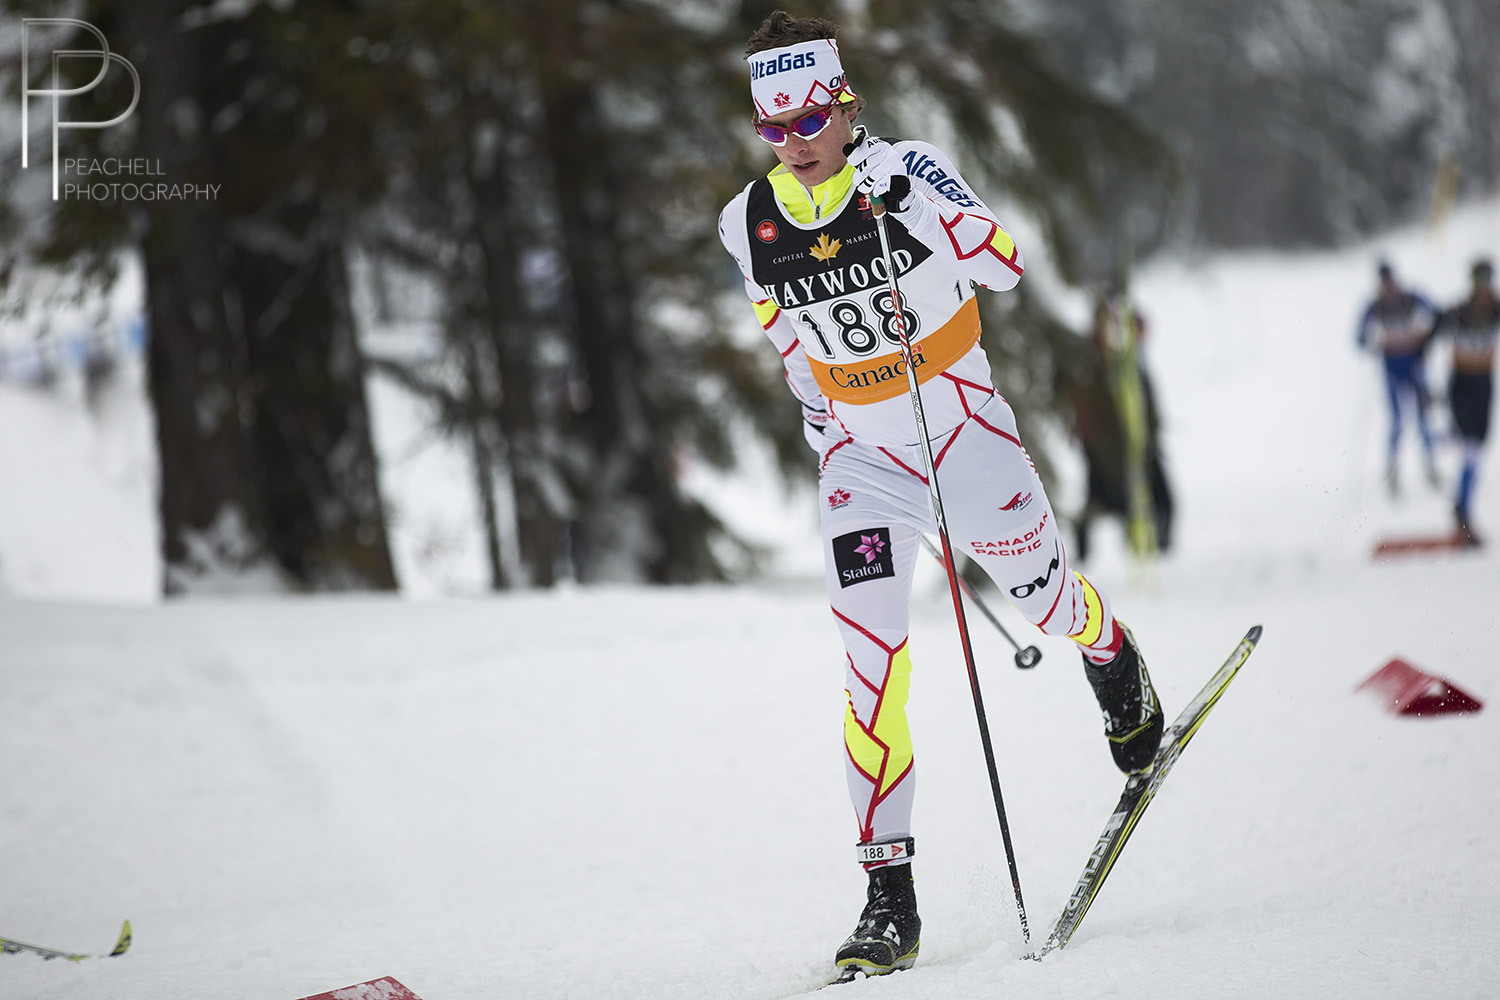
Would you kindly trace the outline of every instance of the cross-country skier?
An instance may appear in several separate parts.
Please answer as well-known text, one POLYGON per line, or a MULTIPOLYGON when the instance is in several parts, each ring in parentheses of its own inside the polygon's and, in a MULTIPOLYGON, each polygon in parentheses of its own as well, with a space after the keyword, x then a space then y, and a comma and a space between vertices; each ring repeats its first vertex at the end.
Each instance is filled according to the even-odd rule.
POLYGON ((1471 528, 1471 503, 1480 457, 1488 431, 1493 390, 1493 372, 1497 342, 1500 337, 1500 308, 1493 283, 1494 272, 1491 262, 1481 259, 1471 268, 1472 290, 1469 299, 1442 313, 1432 336, 1447 335, 1452 343, 1452 368, 1449 387, 1449 400, 1454 426, 1462 442, 1463 462, 1455 504, 1455 514, 1459 538, 1464 544, 1476 545, 1480 542, 1471 528))
POLYGON ((1380 353, 1383 360, 1391 422, 1387 458, 1387 486, 1393 495, 1399 491, 1398 466, 1398 449, 1402 428, 1402 397, 1408 397, 1413 408, 1422 445, 1428 479, 1435 487, 1438 483, 1432 439, 1426 415, 1429 398, 1424 365, 1424 347, 1436 317, 1436 310, 1426 298, 1399 285, 1389 264, 1382 261, 1376 270, 1379 282, 1377 295, 1362 315, 1357 333, 1359 347, 1380 353))
POLYGON ((926 142, 872 137, 854 125, 865 104, 846 80, 832 22, 777 11, 751 36, 747 49, 756 129, 780 162, 729 202, 720 218, 720 237, 741 268, 756 315, 784 361, 788 383, 802 407, 807 438, 819 455, 822 533, 828 593, 846 651, 845 770, 858 824, 859 858, 869 875, 867 902, 854 931, 835 954, 839 968, 873 975, 911 967, 918 952, 920 925, 911 873, 914 764, 905 708, 911 668, 907 641, 910 593, 921 533, 936 530, 881 246, 866 195, 884 196, 906 331, 909 332, 952 542, 974 556, 1024 616, 1046 633, 1074 639, 1103 714, 1115 764, 1126 773, 1146 769, 1159 744, 1164 723, 1160 705, 1132 635, 1111 615, 1109 598, 1070 566, 1047 495, 1020 440, 1011 408, 990 384, 990 365, 982 348, 975 285, 1002 292, 1017 285, 1024 265, 1014 242, 943 151, 926 142))
MULTIPOLYGON (((1082 447, 1086 463, 1087 483, 1085 502, 1076 519, 1076 556, 1081 563, 1088 558, 1090 530, 1093 520, 1103 514, 1117 514, 1130 519, 1130 493, 1127 470, 1127 437, 1118 401, 1119 379, 1115 370, 1122 340, 1119 298, 1111 289, 1097 299, 1090 334, 1090 349, 1075 354, 1071 400, 1073 411, 1073 430, 1082 447)), ((1157 551, 1164 553, 1170 550, 1174 503, 1164 466, 1160 422, 1152 381, 1145 364, 1137 362, 1144 411, 1145 471, 1151 499, 1157 551)), ((1132 309, 1139 357, 1143 357, 1146 323, 1138 310, 1132 309)))

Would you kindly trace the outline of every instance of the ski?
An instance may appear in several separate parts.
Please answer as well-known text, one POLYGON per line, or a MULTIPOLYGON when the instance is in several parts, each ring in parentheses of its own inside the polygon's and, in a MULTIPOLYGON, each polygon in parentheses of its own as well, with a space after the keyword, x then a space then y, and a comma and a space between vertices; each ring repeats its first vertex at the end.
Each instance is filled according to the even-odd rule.
POLYGON ((1258 624, 1249 630, 1226 661, 1163 733, 1162 743, 1150 767, 1139 774, 1130 776, 1116 806, 1088 858, 1082 874, 1041 950, 1026 957, 1036 960, 1066 945, 1080 924, 1137 824, 1182 752, 1254 649, 1263 630, 1258 624))
POLYGON ((1479 547, 1481 543, 1471 537, 1466 537, 1459 532, 1449 534, 1420 537, 1384 538, 1378 541, 1373 553, 1373 559, 1380 561, 1392 556, 1397 556, 1452 551, 1460 551, 1473 547, 1479 547))
POLYGON ((38 954, 47 960, 62 958, 76 963, 92 957, 112 957, 124 954, 129 948, 132 942, 132 933, 130 922, 126 919, 114 949, 105 956, 82 953, 73 953, 25 943, 0 937, 0 954, 15 954, 26 952, 38 954))
POLYGON ((839 967, 835 976, 825 985, 832 986, 851 983, 858 979, 868 979, 887 975, 912 968, 915 962, 916 956, 915 951, 906 956, 895 965, 888 968, 880 968, 872 969, 864 966, 851 964, 839 967))

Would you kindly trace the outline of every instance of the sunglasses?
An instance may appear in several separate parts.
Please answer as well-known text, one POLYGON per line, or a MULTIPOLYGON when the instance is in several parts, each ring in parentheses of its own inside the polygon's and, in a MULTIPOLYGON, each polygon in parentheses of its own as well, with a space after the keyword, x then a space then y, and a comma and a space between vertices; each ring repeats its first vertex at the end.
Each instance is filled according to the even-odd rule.
POLYGON ((823 132, 831 123, 834 111, 839 105, 835 103, 817 108, 798 118, 785 127, 756 121, 755 128, 759 136, 768 143, 778 147, 786 144, 790 134, 794 134, 805 140, 811 140, 823 132))

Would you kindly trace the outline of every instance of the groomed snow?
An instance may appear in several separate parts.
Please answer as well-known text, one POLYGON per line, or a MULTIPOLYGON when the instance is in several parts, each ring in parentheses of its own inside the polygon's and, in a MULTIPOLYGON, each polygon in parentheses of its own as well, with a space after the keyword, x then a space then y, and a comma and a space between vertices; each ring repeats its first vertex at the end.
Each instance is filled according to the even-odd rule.
MULTIPOLYGON (((863 902, 841 756, 842 658, 818 580, 802 574, 742 587, 575 590, 501 597, 254 599, 149 604, 150 557, 102 554, 92 571, 19 543, 17 527, 88 519, 132 549, 153 548, 148 505, 129 468, 89 454, 105 431, 38 416, 22 443, 4 434, 8 525, 0 533, 9 599, 0 602, 0 855, 6 859, 0 935, 66 949, 107 950, 127 916, 137 936, 127 957, 74 964, 0 955, 0 996, 35 1000, 291 999, 390 974, 424 998, 778 998, 814 990, 863 902), (42 560, 45 584, 17 570, 42 560), (82 478, 38 481, 54 466, 82 478)), ((919 762, 916 875, 924 922, 922 957, 914 971, 839 988, 841 998, 1476 998, 1497 996, 1500 793, 1498 551, 1371 562, 1378 535, 1446 530, 1450 498, 1421 484, 1413 449, 1401 499, 1379 489, 1385 419, 1373 362, 1352 352, 1353 323, 1381 254, 1444 303, 1460 296, 1471 256, 1500 253, 1500 202, 1463 210, 1441 236, 1412 229, 1346 253, 1221 258, 1151 267, 1137 284, 1153 330, 1151 361, 1169 420, 1169 457, 1182 511, 1176 549, 1153 580, 1127 565, 1116 525, 1099 529, 1094 574, 1142 643, 1169 713, 1181 705, 1254 622, 1266 638, 1166 784, 1070 947, 1039 964, 1026 961, 946 594, 934 564, 919 572, 912 642, 917 671, 910 706, 919 762), (1394 718, 1354 686, 1395 655, 1449 678, 1490 705, 1476 716, 1394 718)), ((1071 644, 1040 639, 1004 607, 1002 618, 1046 653, 1036 671, 1017 672, 1002 641, 977 614, 970 617, 1035 942, 1065 899, 1120 787, 1071 644)), ((1500 532, 1500 459, 1492 454, 1480 486, 1477 527, 1500 532)), ((1076 507, 1078 468, 1066 464, 1055 492, 1062 513, 1076 507)), ((34 412, 37 398, 0 384, 0 413, 34 412)), ((414 486, 395 499, 412 524, 424 508, 414 486)))

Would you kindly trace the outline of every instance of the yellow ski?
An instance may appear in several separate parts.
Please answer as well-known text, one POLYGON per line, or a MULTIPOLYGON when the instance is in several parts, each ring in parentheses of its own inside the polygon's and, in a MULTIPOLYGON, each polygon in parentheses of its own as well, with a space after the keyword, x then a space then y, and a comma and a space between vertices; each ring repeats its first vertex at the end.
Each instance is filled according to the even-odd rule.
POLYGON ((1050 952, 1066 945, 1088 910, 1137 824, 1184 748, 1193 737, 1259 641, 1262 630, 1258 624, 1250 629, 1221 667, 1164 732, 1161 744, 1151 766, 1146 770, 1129 778, 1118 802, 1088 858, 1081 876, 1041 951, 1026 956, 1038 960, 1050 952))
POLYGON ((40 955, 46 960, 60 958, 77 963, 91 957, 112 957, 124 954, 132 944, 132 932, 130 922, 126 919, 114 949, 105 956, 99 956, 86 953, 72 953, 25 943, 6 938, 0 937, 0 953, 15 954, 26 952, 40 955))

